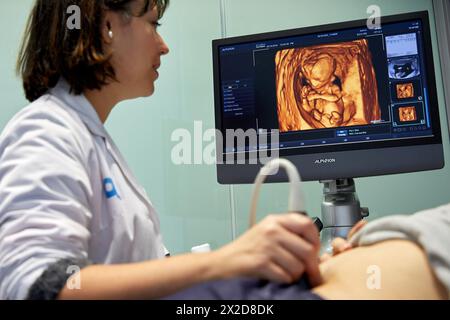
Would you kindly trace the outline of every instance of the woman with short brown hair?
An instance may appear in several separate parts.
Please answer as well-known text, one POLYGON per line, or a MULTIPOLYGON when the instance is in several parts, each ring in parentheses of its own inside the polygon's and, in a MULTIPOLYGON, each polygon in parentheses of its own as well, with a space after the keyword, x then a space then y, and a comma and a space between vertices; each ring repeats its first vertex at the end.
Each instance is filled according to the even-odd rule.
POLYGON ((31 14, 19 59, 18 68, 22 76, 26 96, 32 103, 21 111, 7 124, 0 138, 0 298, 12 299, 99 298, 107 299, 126 298, 155 298, 164 296, 200 282, 237 276, 249 276, 284 282, 294 281, 306 272, 313 285, 321 282, 317 256, 320 245, 317 229, 309 218, 296 214, 288 214, 268 217, 237 240, 213 252, 165 258, 168 254, 162 240, 157 213, 103 125, 112 109, 121 101, 153 95, 162 57, 170 51, 158 32, 159 22, 170 0, 37 0, 31 14), (79 28, 69 28, 69 18, 78 12, 81 20, 79 28))

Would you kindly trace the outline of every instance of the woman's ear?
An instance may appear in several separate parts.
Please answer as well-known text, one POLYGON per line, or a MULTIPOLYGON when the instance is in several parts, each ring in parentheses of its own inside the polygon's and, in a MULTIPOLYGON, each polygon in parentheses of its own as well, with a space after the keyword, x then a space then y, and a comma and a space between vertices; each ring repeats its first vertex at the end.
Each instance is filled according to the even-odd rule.
POLYGON ((106 12, 101 28, 101 33, 103 42, 107 44, 111 44, 113 41, 114 37, 113 22, 112 24, 113 18, 112 13, 110 12, 106 12))

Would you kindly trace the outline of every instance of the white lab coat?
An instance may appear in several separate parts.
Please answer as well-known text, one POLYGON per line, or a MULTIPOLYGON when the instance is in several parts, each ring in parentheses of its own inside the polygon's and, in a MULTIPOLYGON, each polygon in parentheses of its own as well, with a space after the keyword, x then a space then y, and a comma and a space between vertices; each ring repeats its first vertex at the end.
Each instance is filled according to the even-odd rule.
POLYGON ((95 110, 83 95, 70 95, 68 83, 62 79, 55 88, 22 110, 8 123, 0 137, 0 299, 26 299, 29 288, 50 265, 62 259, 87 259, 96 264, 109 264, 135 262, 165 257, 166 252, 160 233, 160 223, 157 215, 143 188, 139 184, 101 122, 95 110))

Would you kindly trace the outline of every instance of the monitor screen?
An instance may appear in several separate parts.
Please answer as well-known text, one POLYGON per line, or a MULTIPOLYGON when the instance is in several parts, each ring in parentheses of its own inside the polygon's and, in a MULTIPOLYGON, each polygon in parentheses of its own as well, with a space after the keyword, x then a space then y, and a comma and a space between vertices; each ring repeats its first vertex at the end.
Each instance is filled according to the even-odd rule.
MULTIPOLYGON (((234 141, 224 141, 218 145, 218 159, 240 154, 251 155, 268 149, 295 162, 304 180, 311 180, 354 177, 435 169, 443 166, 439 118, 428 16, 428 12, 419 12, 381 18, 379 27, 368 27, 365 20, 217 40, 213 41, 216 125, 226 139, 226 130, 252 130, 257 133, 257 139, 249 139, 243 145, 234 141), (437 146, 436 160, 413 164, 413 160, 407 158, 426 150, 414 146, 437 146), (392 161, 392 157, 400 157, 402 161, 393 161, 392 165, 384 165, 369 159, 375 151, 386 162, 392 161), (269 142, 274 131, 277 135, 276 145, 269 142), (361 163, 352 169, 352 162, 366 161, 366 168, 361 163)), ((249 183, 258 169, 225 161, 218 164, 218 182, 231 183, 249 183)))

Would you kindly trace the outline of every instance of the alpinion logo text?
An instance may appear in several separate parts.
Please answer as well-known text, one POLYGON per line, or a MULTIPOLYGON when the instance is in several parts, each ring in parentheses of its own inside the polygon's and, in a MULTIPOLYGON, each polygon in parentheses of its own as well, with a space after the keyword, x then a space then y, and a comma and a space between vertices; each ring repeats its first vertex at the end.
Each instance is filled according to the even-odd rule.
POLYGON ((319 159, 315 160, 315 162, 313 163, 318 164, 324 164, 335 163, 336 161, 336 159, 332 158, 328 159, 319 159))

